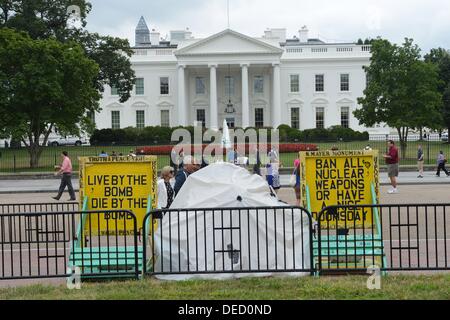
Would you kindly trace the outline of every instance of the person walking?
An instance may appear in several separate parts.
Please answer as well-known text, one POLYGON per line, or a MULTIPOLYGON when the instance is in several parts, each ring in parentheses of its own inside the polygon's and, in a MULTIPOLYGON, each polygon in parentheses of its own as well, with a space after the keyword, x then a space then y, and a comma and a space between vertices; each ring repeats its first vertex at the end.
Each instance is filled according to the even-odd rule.
POLYGON ((387 192, 390 194, 398 193, 397 187, 397 183, 396 178, 398 177, 399 173, 399 161, 398 150, 393 140, 389 140, 388 143, 388 153, 383 156, 385 159, 387 166, 388 172, 388 176, 390 179, 391 184, 392 188, 387 192))
POLYGON ((269 160, 272 164, 273 163, 278 161, 279 157, 277 150, 274 145, 273 147, 272 145, 271 149, 268 154, 269 160))
POLYGON ((61 175, 62 173, 61 183, 59 189, 58 195, 55 197, 51 197, 54 199, 59 201, 64 191, 66 186, 68 187, 68 190, 70 197, 69 201, 75 201, 76 199, 71 180, 72 170, 72 166, 70 158, 68 156, 68 152, 64 150, 61 154, 62 162, 61 166, 55 167, 60 170, 54 174, 57 175, 61 175))
POLYGON ((418 178, 423 178, 424 170, 424 155, 423 150, 421 145, 419 145, 418 148, 417 159, 418 171, 419 173, 418 178))
POLYGON ((272 176, 273 182, 272 186, 276 193, 278 193, 278 190, 281 189, 281 184, 279 172, 280 167, 282 167, 282 163, 279 161, 278 161, 271 164, 272 170, 272 176))
POLYGON ((174 199, 175 193, 173 184, 174 172, 174 167, 167 166, 162 169, 161 174, 161 179, 157 180, 158 200, 158 209, 165 209, 169 208, 172 203, 174 199))
POLYGON ((296 198, 296 205, 298 206, 302 205, 300 203, 300 198, 301 194, 300 192, 301 188, 300 183, 300 161, 299 159, 295 159, 294 164, 294 169, 295 167, 293 174, 295 177, 295 184, 293 187, 295 192, 296 198))
POLYGON ((255 162, 253 166, 253 173, 258 175, 261 176, 261 162, 259 150, 256 146, 254 151, 255 157, 255 162))
POLYGON ((436 176, 439 177, 440 177, 440 171, 443 170, 448 177, 450 174, 446 168, 445 165, 447 161, 444 154, 443 155, 443 151, 440 151, 437 158, 437 167, 438 165, 436 176))

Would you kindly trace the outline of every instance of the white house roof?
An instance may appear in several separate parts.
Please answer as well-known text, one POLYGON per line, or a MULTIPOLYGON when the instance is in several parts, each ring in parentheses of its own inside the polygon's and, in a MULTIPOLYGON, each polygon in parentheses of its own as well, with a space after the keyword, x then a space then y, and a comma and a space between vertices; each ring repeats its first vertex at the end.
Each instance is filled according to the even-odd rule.
POLYGON ((195 42, 186 46, 182 47, 173 53, 177 56, 211 55, 246 54, 276 54, 280 55, 284 52, 281 48, 234 31, 230 29, 227 29, 221 32, 204 39, 195 42))

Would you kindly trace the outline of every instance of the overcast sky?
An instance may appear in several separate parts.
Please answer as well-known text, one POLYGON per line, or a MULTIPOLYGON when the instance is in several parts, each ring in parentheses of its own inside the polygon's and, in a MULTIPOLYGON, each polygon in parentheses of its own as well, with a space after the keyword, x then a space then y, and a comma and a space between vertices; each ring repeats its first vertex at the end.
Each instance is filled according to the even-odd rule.
MULTIPOLYGON (((432 47, 444 47, 450 50, 450 0, 275 0, 230 0, 230 28, 250 36, 261 37, 266 28, 287 28, 287 37, 292 38, 304 24, 310 31, 310 37, 318 37, 325 41, 351 42, 361 38, 381 36, 399 44, 405 37, 412 37, 426 53, 432 47)), ((163 37, 172 30, 179 30, 188 27, 196 38, 206 37, 227 28, 227 0, 90 0, 93 8, 88 18, 88 29, 99 33, 128 38, 134 46, 134 30, 142 14, 145 18, 150 29, 158 29, 163 37)))

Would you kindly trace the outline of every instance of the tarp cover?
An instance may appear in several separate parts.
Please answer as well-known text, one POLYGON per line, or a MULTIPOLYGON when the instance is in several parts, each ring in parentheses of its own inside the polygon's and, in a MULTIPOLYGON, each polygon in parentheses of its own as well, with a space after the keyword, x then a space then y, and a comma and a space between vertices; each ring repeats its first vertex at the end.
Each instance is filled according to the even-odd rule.
POLYGON ((310 268, 309 220, 307 215, 299 209, 283 209, 289 205, 278 200, 262 177, 250 174, 247 170, 229 163, 215 163, 189 176, 169 209, 183 210, 165 213, 155 233, 155 273, 172 273, 156 276, 161 279, 182 280, 195 278, 224 279, 254 276, 291 275, 297 276, 310 274, 297 271, 310 268), (280 207, 280 209, 256 209, 256 207, 280 207), (188 210, 191 209, 215 209, 224 208, 224 210, 188 210), (247 208, 242 210, 227 210, 226 208, 247 208), (278 270, 290 270, 282 273, 272 271, 278 270))

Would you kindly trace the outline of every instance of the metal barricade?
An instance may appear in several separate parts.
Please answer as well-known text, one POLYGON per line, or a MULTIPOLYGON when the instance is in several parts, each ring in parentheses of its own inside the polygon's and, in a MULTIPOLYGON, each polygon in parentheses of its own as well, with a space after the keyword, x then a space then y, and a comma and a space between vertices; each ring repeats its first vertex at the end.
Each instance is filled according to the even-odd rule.
POLYGON ((120 210, 114 211, 56 212, 14 213, 0 214, 0 280, 43 278, 69 277, 76 273, 85 278, 97 278, 123 276, 138 277, 141 269, 142 257, 139 253, 137 226, 135 215, 129 211, 120 210))
POLYGON ((450 270, 450 219, 449 214, 450 204, 401 204, 397 205, 363 205, 333 206, 325 208, 318 215, 319 224, 317 244, 314 249, 316 256, 317 269, 321 272, 338 271, 342 272, 361 271, 365 272, 368 268, 377 267, 384 271, 429 271, 450 270), (369 219, 363 219, 362 227, 357 228, 354 221, 346 221, 344 226, 335 222, 339 215, 353 216, 352 214, 364 217, 373 217, 369 219))
POLYGON ((144 237, 144 259, 149 262, 144 268, 144 273, 153 275, 158 274, 170 275, 183 274, 240 273, 279 273, 284 272, 313 274, 312 237, 312 222, 311 215, 305 209, 297 207, 265 207, 245 208, 230 208, 173 209, 153 211, 144 217, 145 234, 150 235, 144 237))

